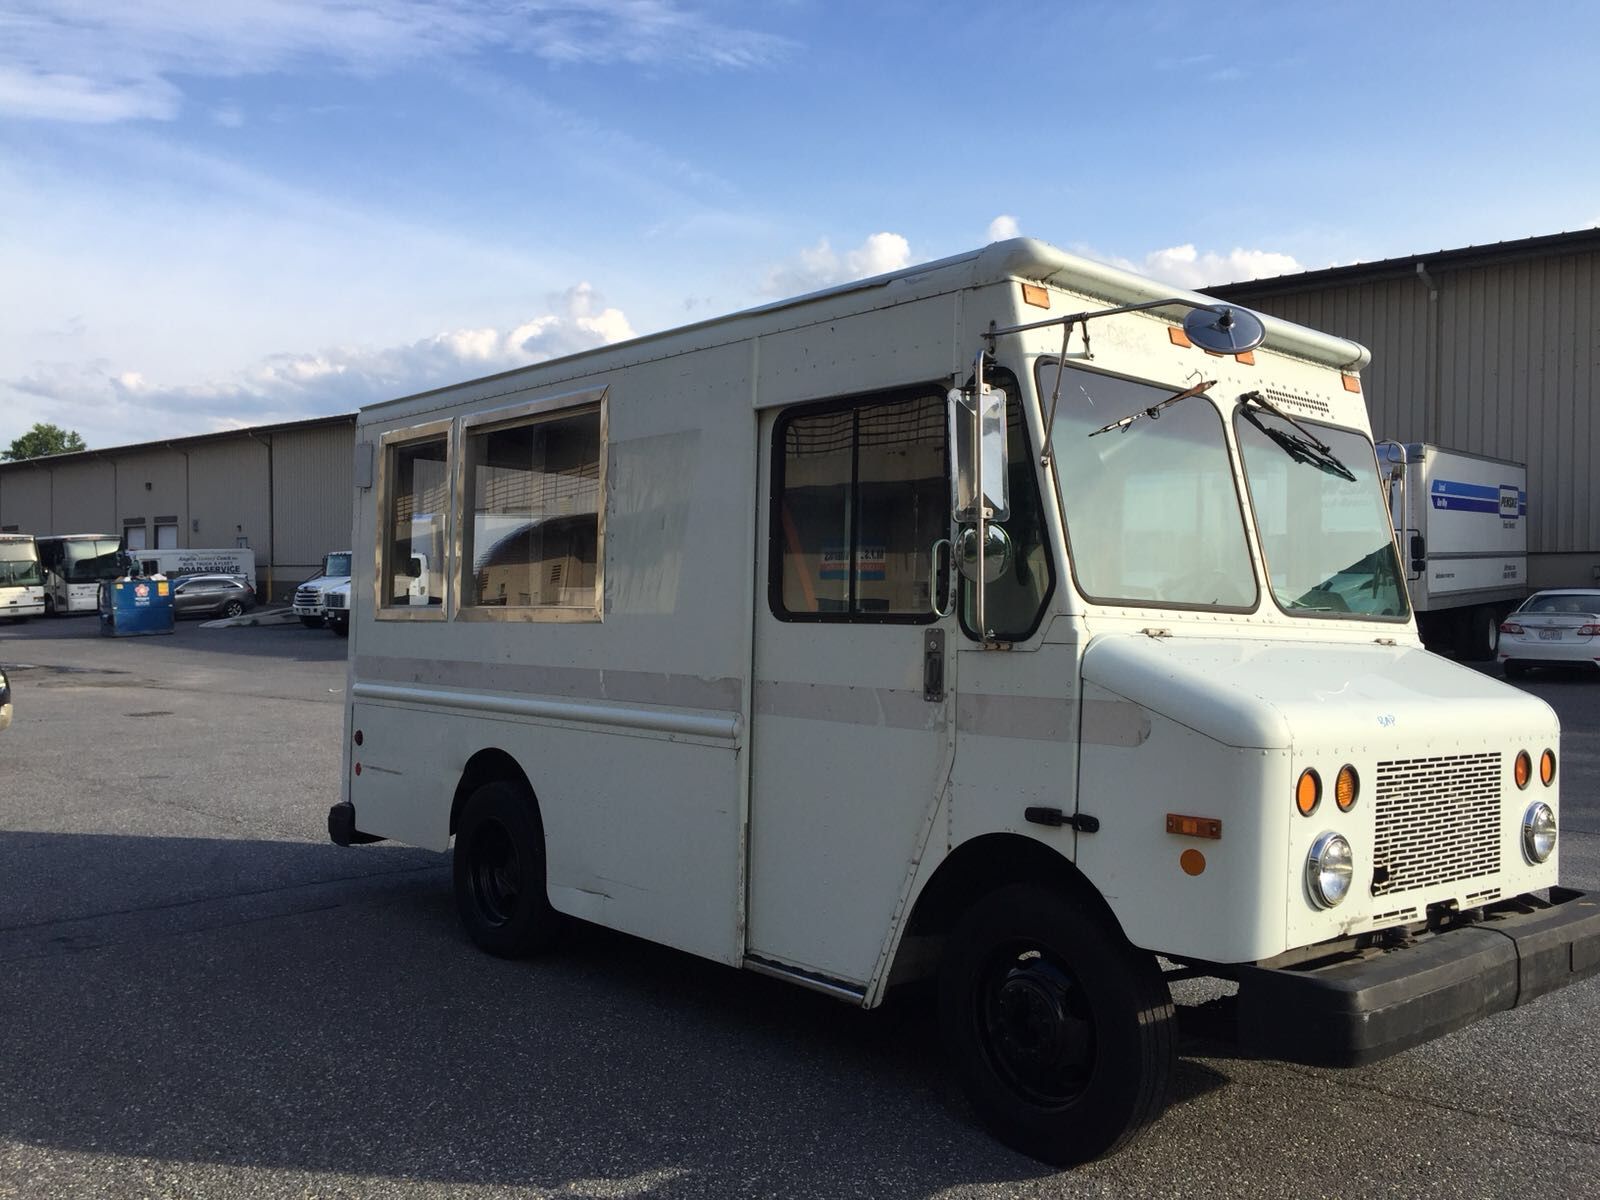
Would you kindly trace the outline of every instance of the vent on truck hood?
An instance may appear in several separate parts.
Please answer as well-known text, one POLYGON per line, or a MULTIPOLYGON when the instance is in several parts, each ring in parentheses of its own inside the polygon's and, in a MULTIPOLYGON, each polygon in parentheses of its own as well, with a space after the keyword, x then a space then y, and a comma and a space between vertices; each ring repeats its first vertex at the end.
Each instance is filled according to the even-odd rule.
POLYGON ((1332 408, 1324 401, 1313 397, 1302 396, 1274 387, 1267 387, 1260 390, 1270 401, 1286 411, 1314 417, 1330 417, 1332 408))
POLYGON ((1374 897, 1492 875, 1500 870, 1500 804, 1501 756, 1498 752, 1379 762, 1374 797, 1376 832, 1374 897))

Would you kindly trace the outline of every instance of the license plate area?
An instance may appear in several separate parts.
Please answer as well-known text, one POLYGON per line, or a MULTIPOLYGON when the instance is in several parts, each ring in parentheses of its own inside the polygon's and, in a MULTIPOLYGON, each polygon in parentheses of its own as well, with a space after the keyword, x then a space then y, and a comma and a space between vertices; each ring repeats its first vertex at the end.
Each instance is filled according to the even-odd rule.
POLYGON ((1562 637, 1562 632, 1557 629, 1542 629, 1538 631, 1538 636, 1540 640, 1549 641, 1559 641, 1562 637))

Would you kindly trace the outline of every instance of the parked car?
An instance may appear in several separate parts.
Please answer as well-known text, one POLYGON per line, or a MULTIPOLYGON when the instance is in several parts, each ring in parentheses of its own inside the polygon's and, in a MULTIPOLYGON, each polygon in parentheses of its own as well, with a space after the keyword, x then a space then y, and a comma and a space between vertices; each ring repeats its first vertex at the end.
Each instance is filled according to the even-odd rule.
POLYGON ((0 667, 0 732, 5 729, 12 723, 13 709, 10 685, 4 670, 0 667))
POLYGON ((1582 666, 1593 669, 1600 665, 1600 591, 1589 589, 1551 589, 1538 592, 1528 598, 1501 623, 1497 657, 1507 677, 1521 676, 1528 668, 1551 666, 1582 666))
POLYGON ((254 587, 246 581, 227 575, 204 574, 184 576, 172 581, 174 616, 237 616, 256 607, 254 587))

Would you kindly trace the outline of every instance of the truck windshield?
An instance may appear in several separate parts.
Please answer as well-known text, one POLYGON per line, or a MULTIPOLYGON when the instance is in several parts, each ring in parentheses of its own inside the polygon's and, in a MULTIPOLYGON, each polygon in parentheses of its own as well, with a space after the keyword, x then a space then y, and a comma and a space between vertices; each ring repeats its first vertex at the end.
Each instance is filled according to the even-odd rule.
POLYGON ((1409 611, 1370 441, 1359 433, 1307 421, 1292 422, 1282 415, 1241 403, 1234 421, 1272 592, 1281 608, 1293 616, 1354 619, 1404 619, 1409 611))
POLYGON ((351 555, 347 553, 334 553, 326 556, 323 574, 329 577, 347 576, 351 574, 351 555))
POLYGON ((121 573, 122 559, 119 541, 114 539, 68 540, 62 544, 64 557, 63 574, 68 583, 91 583, 114 579, 121 573))
MULTIPOLYGON (((1106 425, 1169 401, 1182 386, 1156 386, 1070 367, 1065 370, 1052 442, 1075 576, 1083 593, 1095 601, 1247 611, 1259 598, 1222 418, 1208 399, 1200 395, 1158 410, 1154 417, 1099 434, 1106 425)), ((1040 361, 1040 392, 1047 395, 1055 383, 1056 363, 1040 361)))
POLYGON ((42 576, 33 542, 12 542, 0 541, 0 586, 39 586, 42 582, 42 576))

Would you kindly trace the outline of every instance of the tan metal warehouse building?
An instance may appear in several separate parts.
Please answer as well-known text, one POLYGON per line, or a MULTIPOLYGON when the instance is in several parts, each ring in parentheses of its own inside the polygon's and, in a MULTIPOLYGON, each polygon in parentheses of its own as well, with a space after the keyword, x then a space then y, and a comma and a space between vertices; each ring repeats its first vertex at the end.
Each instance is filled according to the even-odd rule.
POLYGON ((1600 576, 1600 415, 1600 228, 1234 284, 1205 290, 1256 309, 1360 341, 1374 352, 1362 384, 1377 437, 1406 442, 1425 441, 1478 454, 1524 462, 1528 466, 1529 580, 1534 587, 1591 585, 1600 576))
POLYGON ((325 552, 348 548, 352 520, 354 414, 5 463, 0 463, 0 531, 37 534, 111 533, 152 548, 227 547, 246 545, 256 550, 260 594, 285 597, 297 582, 313 574, 325 552))

